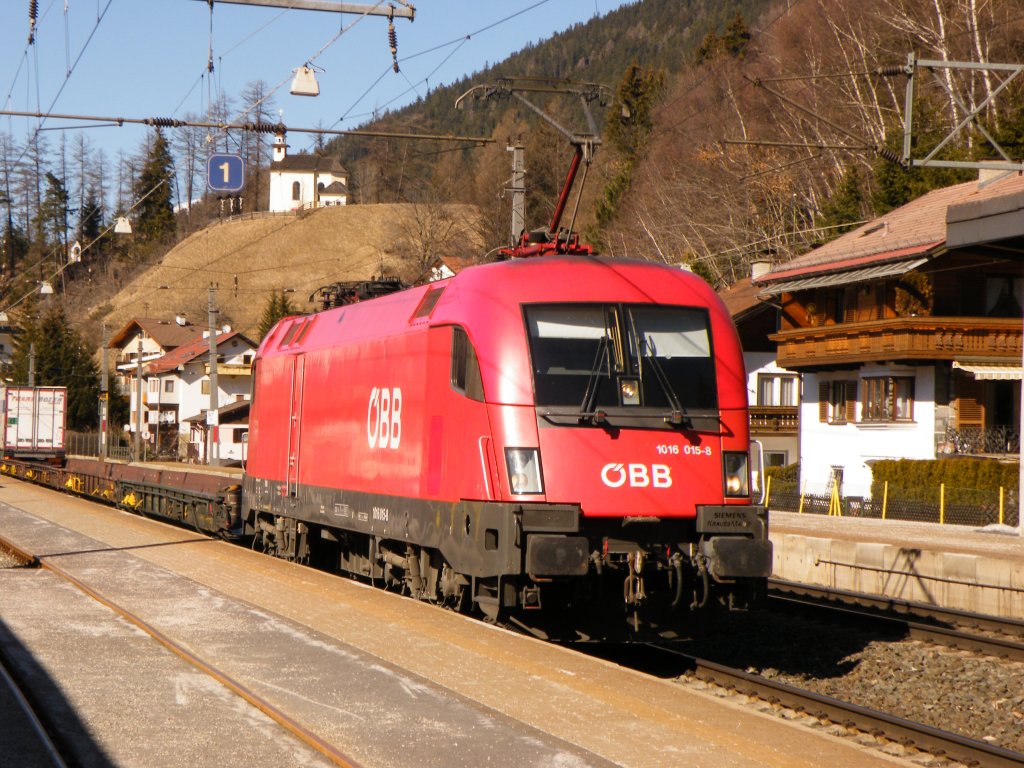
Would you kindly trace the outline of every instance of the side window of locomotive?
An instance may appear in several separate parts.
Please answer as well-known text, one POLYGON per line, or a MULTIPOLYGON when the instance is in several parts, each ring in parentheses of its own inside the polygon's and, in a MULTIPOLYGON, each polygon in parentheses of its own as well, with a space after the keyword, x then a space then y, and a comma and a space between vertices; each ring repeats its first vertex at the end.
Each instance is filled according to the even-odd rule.
POLYGON ((474 400, 484 401, 482 382, 478 360, 475 350, 464 329, 460 327, 453 327, 451 366, 451 386, 457 391, 474 400))

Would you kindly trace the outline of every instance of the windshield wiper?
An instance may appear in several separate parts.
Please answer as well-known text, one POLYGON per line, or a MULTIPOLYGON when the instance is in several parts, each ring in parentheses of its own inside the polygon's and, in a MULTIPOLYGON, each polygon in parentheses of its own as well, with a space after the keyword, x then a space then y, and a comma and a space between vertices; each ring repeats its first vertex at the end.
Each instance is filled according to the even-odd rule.
POLYGON ((664 370, 656 356, 653 342, 646 339, 642 341, 641 348, 644 355, 644 359, 648 360, 657 380, 670 404, 671 412, 664 417, 666 422, 675 425, 681 425, 685 422, 689 422, 689 416, 675 392, 664 370))
POLYGON ((604 335, 600 338, 582 402, 579 416, 580 422, 589 421, 597 422, 601 420, 594 410, 598 387, 598 378, 604 365, 608 366, 609 370, 607 376, 611 375, 610 370, 609 349, 610 341, 608 336, 604 335))

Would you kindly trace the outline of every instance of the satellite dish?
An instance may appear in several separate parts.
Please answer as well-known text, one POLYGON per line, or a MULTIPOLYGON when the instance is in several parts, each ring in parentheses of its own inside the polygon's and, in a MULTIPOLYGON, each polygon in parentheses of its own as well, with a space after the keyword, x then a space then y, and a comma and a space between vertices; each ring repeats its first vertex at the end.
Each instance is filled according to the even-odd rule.
POLYGON ((319 85, 316 79, 314 70, 309 65, 304 65, 296 70, 296 74, 291 86, 290 91, 291 95, 310 96, 314 97, 319 95, 319 85))
POLYGON ((132 228, 130 222, 127 217, 122 216, 118 218, 113 231, 117 234, 132 234, 132 228))
POLYGON ((68 258, 68 264, 81 263, 82 247, 77 240, 69 249, 68 258))

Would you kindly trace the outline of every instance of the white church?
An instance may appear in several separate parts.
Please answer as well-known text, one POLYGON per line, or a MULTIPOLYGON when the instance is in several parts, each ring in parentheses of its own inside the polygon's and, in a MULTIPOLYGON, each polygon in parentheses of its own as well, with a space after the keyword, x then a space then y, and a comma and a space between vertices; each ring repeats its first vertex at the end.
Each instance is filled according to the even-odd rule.
POLYGON ((278 133, 275 138, 270 174, 269 210, 273 212, 289 212, 304 209, 348 204, 347 172, 337 157, 326 157, 305 153, 288 155, 284 133, 278 133))

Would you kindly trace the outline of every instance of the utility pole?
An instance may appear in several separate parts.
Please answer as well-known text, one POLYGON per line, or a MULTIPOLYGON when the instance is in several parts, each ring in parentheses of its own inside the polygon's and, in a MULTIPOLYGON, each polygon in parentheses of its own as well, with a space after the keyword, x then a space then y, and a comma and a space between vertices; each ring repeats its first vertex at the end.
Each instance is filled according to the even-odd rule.
POLYGON ((137 348, 136 396, 136 427, 134 435, 134 458, 137 462, 141 460, 142 409, 142 398, 143 394, 142 377, 143 339, 140 333, 137 348))
POLYGON ((100 461, 106 461, 108 450, 107 442, 108 430, 109 396, 108 385, 109 385, 108 358, 109 328, 105 322, 102 327, 101 376, 99 402, 99 453, 100 461))
POLYGON ((211 284, 208 296, 209 330, 209 385, 210 389, 209 400, 209 407, 207 413, 207 434, 208 448, 207 452, 208 462, 211 466, 219 466, 219 443, 218 390, 217 348, 217 319, 218 311, 215 304, 216 284, 211 284))
POLYGON ((513 153, 512 177, 506 190, 512 194, 512 215, 509 245, 514 247, 519 241, 521 235, 525 228, 525 183, 524 148, 518 139, 516 144, 507 146, 507 151, 513 153))
POLYGON ((35 387, 35 377, 36 357, 35 346, 34 342, 30 342, 29 358, 28 387, 35 387))

